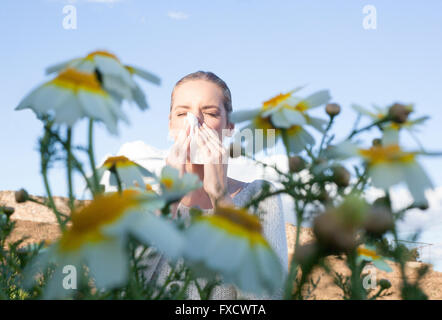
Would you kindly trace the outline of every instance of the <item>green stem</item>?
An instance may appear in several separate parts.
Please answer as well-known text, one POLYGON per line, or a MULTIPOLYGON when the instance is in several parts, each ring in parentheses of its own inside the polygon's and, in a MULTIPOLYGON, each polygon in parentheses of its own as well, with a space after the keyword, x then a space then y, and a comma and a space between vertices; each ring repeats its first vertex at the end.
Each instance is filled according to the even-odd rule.
POLYGON ((390 121, 390 118, 388 117, 386 117, 373 123, 369 125, 360 129, 354 129, 347 138, 347 140, 351 139, 355 135, 367 130, 371 129, 371 128, 379 125, 386 122, 390 121))
POLYGON ((61 213, 58 211, 53 198, 49 183, 48 174, 48 165, 50 160, 51 154, 49 151, 49 147, 52 142, 51 141, 52 132, 51 127, 53 123, 51 122, 46 122, 44 126, 44 135, 40 142, 41 171, 42 177, 43 177, 44 185, 48 198, 49 207, 53 210, 61 230, 64 231, 65 227, 65 223, 61 220, 61 213))
POLYGON ((362 293, 362 289, 363 291, 360 275, 360 271, 358 266, 356 262, 356 252, 354 251, 347 255, 347 264, 349 268, 351 271, 351 279, 350 277, 351 285, 351 290, 350 299, 355 300, 360 300, 364 299, 364 295, 362 293))
MULTIPOLYGON (((71 161, 73 161, 73 165, 80 173, 84 179, 89 189, 92 193, 93 187, 91 184, 89 179, 88 179, 86 174, 81 163, 75 156, 71 151, 71 161)), ((51 133, 54 138, 63 145, 63 147, 67 149, 67 142, 62 139, 58 134, 51 132, 53 133, 51 133)), ((72 146, 71 149, 72 151, 72 146)))
POLYGON ((93 148, 93 119, 89 120, 88 141, 88 154, 91 168, 93 176, 93 184, 94 186, 92 190, 91 190, 94 196, 98 193, 99 193, 99 183, 97 174, 93 148))
POLYGON ((115 176, 116 176, 118 191, 121 196, 122 193, 122 185, 120 177, 116 168, 114 171, 115 176))
POLYGON ((69 206, 71 211, 71 213, 74 208, 74 194, 73 190, 72 171, 72 152, 71 148, 72 144, 72 128, 69 127, 67 130, 66 150, 67 154, 67 172, 68 184, 69 202, 69 206))
POLYGON ((42 174, 44 182, 45 189, 47 194, 50 208, 53 210, 56 216, 57 221, 62 231, 64 231, 65 227, 65 226, 61 218, 61 214, 57 209, 54 201, 53 198, 49 183, 47 172, 47 168, 45 165, 42 169, 42 174))
POLYGON ((317 158, 320 158, 321 155, 323 150, 323 145, 325 141, 326 136, 332 125, 335 117, 333 116, 331 116, 327 126, 325 130, 320 144, 317 158))

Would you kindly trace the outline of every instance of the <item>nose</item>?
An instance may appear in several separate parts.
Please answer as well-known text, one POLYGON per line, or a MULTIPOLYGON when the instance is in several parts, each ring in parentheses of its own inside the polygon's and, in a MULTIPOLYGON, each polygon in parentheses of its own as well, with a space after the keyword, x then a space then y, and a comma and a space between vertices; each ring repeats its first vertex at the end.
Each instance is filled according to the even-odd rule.
POLYGON ((198 120, 198 123, 200 126, 203 125, 204 120, 203 113, 202 115, 201 111, 200 111, 196 113, 195 116, 198 120))

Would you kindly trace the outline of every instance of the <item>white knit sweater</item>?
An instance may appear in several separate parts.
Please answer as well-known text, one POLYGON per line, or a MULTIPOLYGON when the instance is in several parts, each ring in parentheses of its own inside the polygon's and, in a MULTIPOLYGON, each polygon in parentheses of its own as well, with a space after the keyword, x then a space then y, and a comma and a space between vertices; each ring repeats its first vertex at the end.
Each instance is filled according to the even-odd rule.
MULTIPOLYGON (((284 275, 286 278, 288 271, 288 255, 284 219, 283 214, 282 201, 280 195, 276 195, 263 200, 258 207, 257 213, 261 220, 263 228, 263 234, 278 256, 284 269, 284 275)), ((215 287, 212 291, 210 299, 214 300, 235 299, 282 299, 283 295, 283 288, 271 296, 264 295, 260 296, 243 292, 233 285, 227 284, 222 284, 215 287)), ((159 284, 163 283, 171 270, 170 266, 165 258, 161 254, 148 263, 150 265, 145 274, 146 278, 150 280, 153 275, 156 277, 159 284)), ((262 184, 266 180, 256 180, 247 184, 239 193, 234 196, 233 201, 236 206, 242 207, 253 197, 259 193, 262 188, 262 184)), ((201 298, 194 283, 192 281, 187 289, 187 294, 188 298, 194 300, 201 298)), ((182 214, 183 218, 189 217, 189 207, 185 206, 180 203, 177 210, 182 214)), ((203 214, 213 214, 213 209, 203 209, 203 214)), ((204 285, 206 279, 197 279, 199 284, 204 285)), ((274 185, 270 183, 271 190, 275 190, 274 185)), ((180 285, 183 283, 179 282, 176 284, 180 285)))

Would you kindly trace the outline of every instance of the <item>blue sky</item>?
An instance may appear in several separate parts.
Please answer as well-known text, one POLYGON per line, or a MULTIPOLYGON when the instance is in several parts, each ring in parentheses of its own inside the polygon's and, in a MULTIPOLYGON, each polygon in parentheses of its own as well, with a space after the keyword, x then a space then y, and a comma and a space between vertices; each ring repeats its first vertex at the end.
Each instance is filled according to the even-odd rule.
MULTIPOLYGON (((152 108, 145 113, 130 105, 123 106, 131 121, 131 126, 121 125, 119 137, 110 136, 101 125, 96 132, 96 151, 98 160, 107 153, 115 153, 124 142, 140 139, 162 150, 171 144, 167 139, 170 93, 175 82, 184 75, 199 70, 213 71, 226 81, 232 92, 234 110, 258 107, 268 97, 306 83, 305 94, 325 88, 330 90, 333 100, 341 104, 344 109, 335 126, 336 137, 345 137, 356 115, 349 107, 354 102, 368 106, 372 104, 387 105, 396 101, 416 103, 416 115, 431 115, 431 120, 421 129, 420 139, 428 150, 442 150, 442 103, 440 96, 442 85, 442 1, 350 1, 346 0, 320 1, 257 1, 247 0, 199 1, 141 1, 132 0, 110 1, 2 1, 0 12, 0 99, 0 145, 2 152, 0 159, 0 190, 13 190, 25 186, 32 194, 44 194, 39 169, 37 140, 43 129, 31 111, 13 111, 21 98, 37 85, 49 79, 44 74, 44 69, 51 64, 82 55, 97 49, 106 49, 117 54, 123 62, 137 65, 159 75, 163 81, 160 87, 140 82, 152 108), (61 9, 68 4, 76 6, 78 23, 76 30, 65 30, 62 25, 64 15, 61 9), (365 30, 362 26, 364 15, 361 9, 366 5, 375 5, 377 12, 377 30, 365 30)), ((442 158, 428 158, 421 161, 437 186, 442 186, 442 158)), ((52 175, 54 194, 65 195, 64 170, 57 167, 52 175)), ((75 141, 84 141, 85 125, 81 122, 75 129, 75 141)), ((442 242, 436 231, 432 235, 433 242, 442 242)), ((416 147, 412 140, 405 140, 412 147, 416 147)))

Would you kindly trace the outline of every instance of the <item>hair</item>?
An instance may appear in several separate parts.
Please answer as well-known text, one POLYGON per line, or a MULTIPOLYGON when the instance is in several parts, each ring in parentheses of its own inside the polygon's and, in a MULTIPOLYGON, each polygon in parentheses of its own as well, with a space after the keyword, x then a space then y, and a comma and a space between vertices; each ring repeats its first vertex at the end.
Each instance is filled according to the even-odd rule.
POLYGON ((229 115, 232 111, 232 101, 231 94, 230 90, 225 82, 215 74, 211 72, 202 71, 198 71, 189 74, 180 79, 175 85, 171 93, 171 97, 170 112, 172 109, 174 92, 177 87, 182 84, 189 81, 194 80, 205 80, 211 82, 215 84, 222 90, 223 96, 223 103, 226 113, 227 118, 227 122, 229 122, 229 115))

